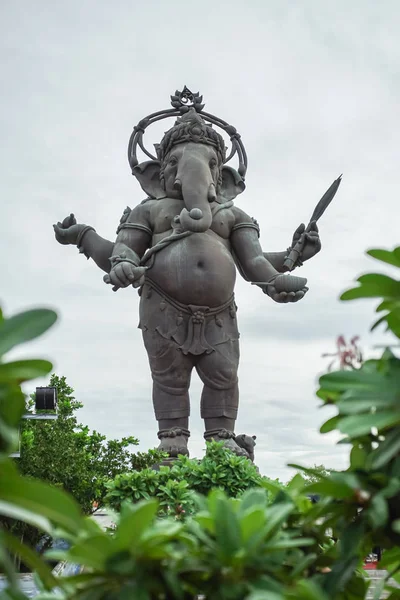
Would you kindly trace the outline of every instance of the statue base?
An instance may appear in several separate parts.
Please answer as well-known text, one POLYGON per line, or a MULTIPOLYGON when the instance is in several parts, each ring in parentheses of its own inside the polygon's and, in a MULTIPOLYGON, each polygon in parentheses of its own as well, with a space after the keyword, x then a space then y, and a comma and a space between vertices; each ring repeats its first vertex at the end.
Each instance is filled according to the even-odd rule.
POLYGON ((154 464, 151 468, 154 470, 158 471, 162 465, 163 466, 172 467, 174 462, 177 460, 177 457, 168 457, 170 458, 166 458, 159 463, 154 464))

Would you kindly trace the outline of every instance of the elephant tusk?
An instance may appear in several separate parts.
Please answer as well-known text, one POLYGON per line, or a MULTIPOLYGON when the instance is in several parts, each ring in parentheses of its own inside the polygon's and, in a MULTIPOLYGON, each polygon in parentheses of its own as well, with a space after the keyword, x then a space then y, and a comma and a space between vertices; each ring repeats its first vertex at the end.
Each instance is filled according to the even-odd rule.
POLYGON ((199 220, 203 218, 203 212, 198 208, 194 208, 190 210, 189 215, 191 218, 195 220, 199 220))
POLYGON ((201 209, 197 208, 194 208, 189 212, 185 207, 181 212, 179 216, 181 225, 184 231, 190 231, 194 233, 198 233, 207 231, 210 228, 212 221, 211 213, 205 215, 201 209))
POLYGON ((213 183, 211 183, 209 187, 208 194, 208 201, 211 202, 216 201, 217 197, 215 184, 213 183))

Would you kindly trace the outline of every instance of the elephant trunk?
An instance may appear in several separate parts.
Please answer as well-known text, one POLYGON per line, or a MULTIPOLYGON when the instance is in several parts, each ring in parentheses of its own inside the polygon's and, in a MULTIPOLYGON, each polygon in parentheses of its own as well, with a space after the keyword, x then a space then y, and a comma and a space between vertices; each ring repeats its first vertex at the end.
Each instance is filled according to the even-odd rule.
POLYGON ((176 187, 181 190, 185 205, 180 214, 180 222, 184 230, 195 232, 205 232, 211 227, 212 221, 212 216, 210 203, 216 199, 216 192, 210 169, 207 164, 199 158, 192 157, 184 160, 180 166, 175 183, 176 187))

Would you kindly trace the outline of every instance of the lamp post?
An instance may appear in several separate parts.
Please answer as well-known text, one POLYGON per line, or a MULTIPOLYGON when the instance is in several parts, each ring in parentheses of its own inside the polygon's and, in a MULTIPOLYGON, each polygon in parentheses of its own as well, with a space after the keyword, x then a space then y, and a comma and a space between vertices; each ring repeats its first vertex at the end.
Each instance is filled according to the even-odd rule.
MULTIPOLYGON (((57 389, 53 386, 48 386, 46 387, 37 387, 35 397, 35 413, 26 413, 20 418, 24 420, 43 420, 48 421, 58 419, 57 408, 57 389)), ((17 451, 10 454, 10 457, 15 458, 20 458, 20 427, 19 429, 19 447, 17 451)))

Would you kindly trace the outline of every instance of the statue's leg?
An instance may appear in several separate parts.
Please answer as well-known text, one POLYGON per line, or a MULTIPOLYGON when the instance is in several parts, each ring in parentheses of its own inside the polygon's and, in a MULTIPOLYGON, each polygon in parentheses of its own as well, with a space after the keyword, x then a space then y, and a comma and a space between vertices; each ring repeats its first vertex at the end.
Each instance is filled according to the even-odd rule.
POLYGON ((224 440, 226 446, 239 455, 247 456, 247 452, 236 444, 234 437, 234 429, 237 416, 239 396, 237 371, 239 362, 239 340, 231 340, 216 345, 212 353, 203 355, 198 358, 196 369, 204 385, 201 400, 201 415, 205 423, 205 432, 204 436, 206 440, 213 439, 217 441, 224 440))
POLYGON ((148 355, 153 381, 153 403, 155 414, 159 427, 158 436, 160 440, 159 448, 167 452, 171 457, 180 454, 188 455, 187 443, 190 434, 188 426, 190 412, 189 389, 191 373, 193 366, 193 357, 183 355, 178 348, 178 344, 161 336, 157 331, 148 331, 143 331, 143 337, 148 355))

